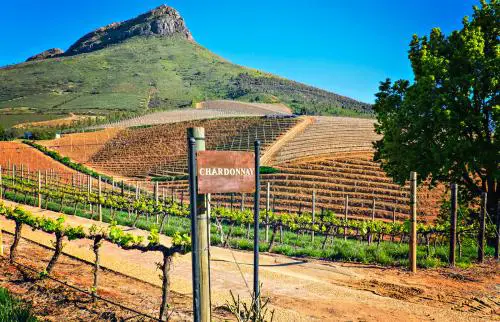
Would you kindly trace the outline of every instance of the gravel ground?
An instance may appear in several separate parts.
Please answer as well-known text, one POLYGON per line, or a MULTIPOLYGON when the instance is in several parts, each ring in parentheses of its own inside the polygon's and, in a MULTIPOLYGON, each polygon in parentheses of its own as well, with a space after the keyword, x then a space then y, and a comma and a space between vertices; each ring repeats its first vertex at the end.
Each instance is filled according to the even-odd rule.
MULTIPOLYGON (((413 275, 402 269, 380 267, 369 265, 341 263, 296 259, 274 254, 262 254, 260 258, 261 267, 260 274, 263 285, 263 295, 270 298, 272 306, 276 311, 276 321, 362 321, 431 321, 469 321, 500 320, 500 290, 499 264, 494 262, 468 270, 450 269, 423 270, 413 275)), ((211 270, 212 302, 214 306, 223 305, 229 299, 229 290, 249 299, 252 282, 252 253, 211 247, 211 270)), ((115 271, 160 286, 159 272, 155 266, 160 260, 160 255, 155 253, 142 253, 138 251, 124 251, 106 242, 102 249, 102 266, 115 271)), ((176 256, 173 263, 171 289, 175 292, 187 296, 191 295, 191 255, 176 256)), ((88 240, 67 242, 64 252, 82 259, 92 261, 93 257, 88 240)), ((50 247, 52 238, 46 234, 25 228, 22 236, 50 247)), ((90 226, 93 222, 83 218, 67 216, 68 223, 90 226)), ((25 206, 32 212, 57 217, 56 213, 25 206)), ((1 223, 4 230, 13 231, 13 224, 3 219, 1 223)), ((127 228, 137 234, 148 235, 143 231, 127 228)), ((163 237, 163 242, 168 243, 170 238, 163 237)))

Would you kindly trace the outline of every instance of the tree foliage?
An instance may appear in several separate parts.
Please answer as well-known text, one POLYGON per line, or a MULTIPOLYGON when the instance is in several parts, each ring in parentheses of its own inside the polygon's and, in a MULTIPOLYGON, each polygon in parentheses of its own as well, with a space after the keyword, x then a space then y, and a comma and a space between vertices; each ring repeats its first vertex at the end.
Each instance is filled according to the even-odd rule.
POLYGON ((377 118, 376 131, 384 137, 375 144, 376 151, 375 158, 381 160, 383 168, 397 181, 402 183, 408 178, 410 171, 418 171, 421 180, 430 179, 434 182, 459 182, 471 198, 483 192, 488 192, 488 204, 490 209, 496 205, 498 198, 500 147, 498 136, 500 116, 499 95, 500 47, 500 2, 496 0, 487 1, 482 0, 480 6, 475 6, 472 18, 464 17, 462 29, 453 32, 446 37, 439 28, 434 28, 428 36, 419 37, 415 34, 410 44, 409 57, 414 75, 414 81, 400 80, 393 83, 388 79, 381 83, 374 108, 377 118))

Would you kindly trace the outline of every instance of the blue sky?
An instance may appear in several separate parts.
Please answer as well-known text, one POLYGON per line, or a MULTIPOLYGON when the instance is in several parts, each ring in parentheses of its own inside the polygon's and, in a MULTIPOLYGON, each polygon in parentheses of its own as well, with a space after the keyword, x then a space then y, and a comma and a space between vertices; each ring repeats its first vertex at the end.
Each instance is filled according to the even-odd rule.
POLYGON ((460 28, 463 15, 472 15, 472 7, 479 0, 422 0, 418 1, 362 0, 353 1, 317 0, 299 1, 265 0, 238 1, 216 0, 174 0, 166 2, 147 0, 122 0, 50 1, 2 0, 0 7, 0 66, 21 62, 30 56, 49 48, 57 47, 65 49, 86 33, 109 23, 128 19, 164 3, 179 10, 197 42, 234 63, 259 69, 367 102, 373 102, 378 83, 387 77, 412 79, 412 75, 407 56, 408 45, 414 32, 420 35, 428 34, 431 28, 439 26, 445 33, 460 28))

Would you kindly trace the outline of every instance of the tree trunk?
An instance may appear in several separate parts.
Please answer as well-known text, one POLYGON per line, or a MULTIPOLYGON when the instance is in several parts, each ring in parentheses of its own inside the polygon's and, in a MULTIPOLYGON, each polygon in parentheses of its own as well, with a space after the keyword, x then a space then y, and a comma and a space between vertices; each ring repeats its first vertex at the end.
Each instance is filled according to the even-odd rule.
POLYGON ((169 274, 171 262, 172 257, 165 253, 163 253, 163 262, 162 269, 163 273, 162 280, 162 300, 160 308, 160 312, 159 319, 162 321, 168 321, 168 298, 170 283, 169 274))
POLYGON ((47 275, 50 275, 56 263, 62 252, 63 246, 63 240, 64 236, 60 233, 56 231, 56 237, 55 250, 53 255, 47 266, 46 271, 47 275))
POLYGON ((10 262, 12 263, 14 262, 17 255, 17 247, 19 243, 21 236, 21 234, 23 223, 17 222, 16 220, 15 225, 15 230, 14 239, 12 244, 10 248, 10 262))

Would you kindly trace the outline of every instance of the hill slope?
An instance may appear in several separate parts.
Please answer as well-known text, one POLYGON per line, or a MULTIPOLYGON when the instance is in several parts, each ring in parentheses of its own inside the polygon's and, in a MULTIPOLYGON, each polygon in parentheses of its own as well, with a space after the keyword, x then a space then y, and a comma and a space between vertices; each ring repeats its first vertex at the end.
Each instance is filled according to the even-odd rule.
POLYGON ((370 105, 342 96, 252 69, 246 68, 230 63, 194 42, 182 19, 174 9, 163 6, 148 13, 122 23, 113 24, 99 29, 86 35, 72 45, 66 53, 44 54, 34 60, 0 69, 0 112, 7 110, 12 114, 12 109, 23 108, 24 113, 28 107, 32 112, 53 113, 89 113, 105 114, 118 111, 142 112, 148 109, 164 109, 193 106, 197 102, 209 99, 232 99, 262 102, 281 102, 290 106, 294 111, 318 114, 337 114, 350 115, 371 113, 370 105))

